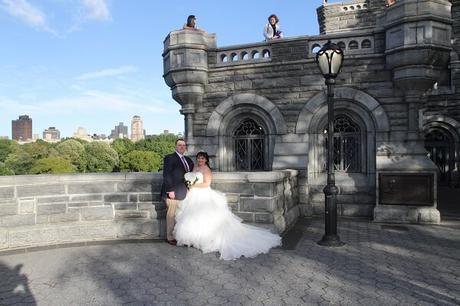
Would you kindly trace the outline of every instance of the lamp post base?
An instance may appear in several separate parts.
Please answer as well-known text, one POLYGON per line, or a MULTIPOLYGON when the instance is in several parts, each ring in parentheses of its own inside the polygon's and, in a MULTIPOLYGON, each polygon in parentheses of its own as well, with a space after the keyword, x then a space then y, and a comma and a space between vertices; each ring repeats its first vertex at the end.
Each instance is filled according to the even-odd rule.
POLYGON ((335 235, 328 235, 327 237, 325 234, 321 240, 317 242, 318 245, 330 247, 340 247, 345 245, 345 243, 341 241, 340 240, 339 236, 335 235))

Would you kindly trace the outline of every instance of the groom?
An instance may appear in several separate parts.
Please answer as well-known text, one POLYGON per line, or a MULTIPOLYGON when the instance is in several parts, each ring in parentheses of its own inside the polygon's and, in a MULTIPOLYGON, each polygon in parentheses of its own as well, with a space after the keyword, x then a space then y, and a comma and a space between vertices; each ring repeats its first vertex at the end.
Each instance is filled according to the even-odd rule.
POLYGON ((166 156, 165 157, 163 166, 163 182, 161 191, 161 195, 165 200, 167 208, 166 225, 166 238, 168 243, 175 246, 177 242, 174 238, 173 233, 175 222, 175 214, 177 206, 186 196, 187 190, 184 179, 184 174, 193 170, 194 164, 192 160, 184 155, 186 148, 186 143, 184 139, 177 139, 175 143, 175 152, 166 156))

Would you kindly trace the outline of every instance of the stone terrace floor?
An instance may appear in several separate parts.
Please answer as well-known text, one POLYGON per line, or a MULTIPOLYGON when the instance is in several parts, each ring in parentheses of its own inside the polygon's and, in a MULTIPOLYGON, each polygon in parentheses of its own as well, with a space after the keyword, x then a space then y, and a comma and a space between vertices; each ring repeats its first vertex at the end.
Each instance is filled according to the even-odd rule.
POLYGON ((51 249, 17 254, 0 255, 0 305, 122 305, 352 305, 460 305, 460 220, 449 220, 438 226, 402 225, 384 225, 361 219, 339 218, 339 233, 346 246, 339 248, 326 248, 315 244, 323 235, 323 220, 319 218, 307 218, 301 220, 290 233, 282 248, 273 249, 269 254, 261 255, 253 259, 241 259, 234 261, 219 260, 216 254, 204 254, 192 248, 170 246, 163 242, 116 243, 51 249))

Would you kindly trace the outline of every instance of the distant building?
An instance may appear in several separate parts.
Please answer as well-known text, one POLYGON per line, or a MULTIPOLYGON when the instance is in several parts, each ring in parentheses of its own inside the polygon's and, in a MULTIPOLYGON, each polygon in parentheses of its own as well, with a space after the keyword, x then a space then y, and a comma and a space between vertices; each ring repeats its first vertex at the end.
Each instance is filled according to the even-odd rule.
POLYGON ((78 127, 76 131, 73 135, 74 138, 82 139, 87 141, 91 141, 92 139, 93 138, 89 135, 87 133, 86 129, 83 127, 78 127))
POLYGON ((60 131, 54 127, 49 127, 49 128, 44 130, 43 135, 43 140, 48 141, 59 141, 60 139, 60 131))
POLYGON ((108 140, 108 137, 104 134, 99 134, 93 133, 95 134, 91 135, 92 140, 108 140))
POLYGON ((145 131, 143 128, 143 122, 140 116, 134 115, 131 124, 131 140, 134 141, 138 141, 144 139, 145 139, 145 131))
POLYGON ((128 131, 128 126, 125 126, 123 122, 120 122, 111 132, 110 138, 112 139, 125 138, 129 138, 128 131))
POLYGON ((164 129, 163 134, 167 135, 170 134, 169 130, 165 130, 164 129))
POLYGON ((25 141, 31 139, 32 139, 32 119, 27 115, 22 115, 16 120, 12 120, 12 139, 14 140, 21 141, 25 141))

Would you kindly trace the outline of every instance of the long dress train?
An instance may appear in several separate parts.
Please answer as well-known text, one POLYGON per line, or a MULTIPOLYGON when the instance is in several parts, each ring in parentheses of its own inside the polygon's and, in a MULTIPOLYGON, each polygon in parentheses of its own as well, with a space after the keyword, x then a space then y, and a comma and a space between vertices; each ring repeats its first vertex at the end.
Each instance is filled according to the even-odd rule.
MULTIPOLYGON (((238 258, 242 256, 247 257, 254 257, 261 253, 267 253, 272 248, 281 245, 281 236, 272 233, 266 229, 260 228, 242 223, 242 219, 233 214, 229 208, 224 194, 207 187, 208 188, 192 188, 187 195, 186 199, 180 204, 176 213, 176 223, 174 231, 175 238, 180 245, 192 246, 201 250, 205 253, 219 251, 221 259, 229 260, 238 258)), ((203 182, 203 176, 201 172, 196 172, 199 182, 203 182)))

